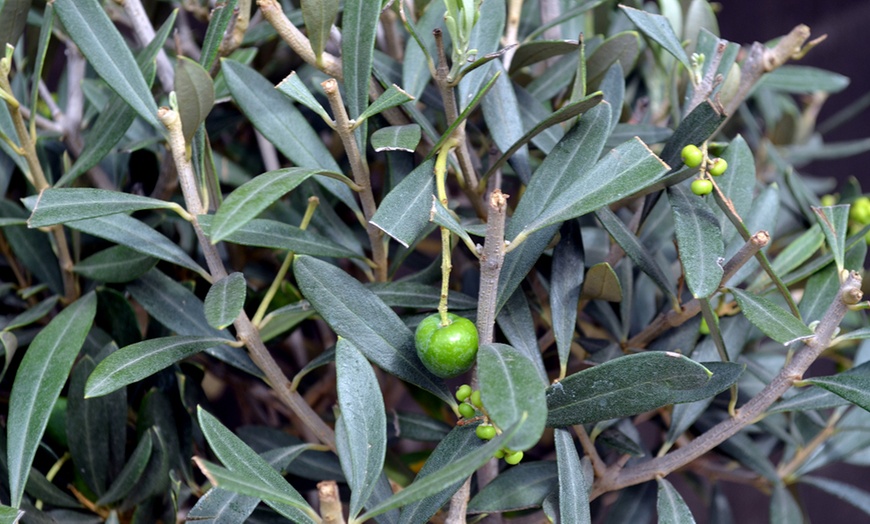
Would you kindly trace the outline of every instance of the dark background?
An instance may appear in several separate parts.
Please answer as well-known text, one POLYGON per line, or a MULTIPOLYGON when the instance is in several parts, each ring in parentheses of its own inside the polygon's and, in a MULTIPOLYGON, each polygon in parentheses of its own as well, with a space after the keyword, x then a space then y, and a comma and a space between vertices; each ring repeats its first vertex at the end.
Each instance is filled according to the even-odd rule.
MULTIPOLYGON (((851 83, 845 90, 831 96, 825 104, 819 118, 819 123, 870 91, 870 0, 725 0, 720 3, 721 9, 718 15, 721 37, 744 45, 756 41, 764 42, 786 34, 795 26, 802 23, 808 25, 812 31, 811 40, 826 33, 828 39, 819 45, 797 64, 819 67, 851 77, 851 83)), ((803 168, 801 172, 821 176, 836 176, 841 182, 854 175, 861 181, 864 192, 870 192, 870 152, 845 159, 818 161, 803 168)), ((830 142, 862 139, 870 136, 870 110, 865 110, 860 116, 837 128, 825 136, 825 143, 830 142)))

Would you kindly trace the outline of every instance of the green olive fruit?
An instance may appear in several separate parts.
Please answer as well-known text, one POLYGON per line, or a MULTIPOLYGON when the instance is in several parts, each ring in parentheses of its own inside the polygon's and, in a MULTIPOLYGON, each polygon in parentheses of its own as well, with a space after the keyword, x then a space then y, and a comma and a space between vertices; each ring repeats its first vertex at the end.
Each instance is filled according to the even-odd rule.
POLYGON ((692 182, 691 187, 692 192, 697 195, 701 196, 706 195, 712 192, 713 188, 713 184, 710 180, 702 179, 697 179, 692 182))
POLYGON ((434 314, 424 319, 417 328, 415 336, 415 342, 418 356, 429 371, 442 378, 450 378, 455 377, 469 370, 474 364, 478 348, 478 334, 475 325, 468 319, 448 313, 449 324, 442 326, 440 314, 434 314))
POLYGON ((482 408, 483 406, 481 398, 481 394, 479 390, 476 390, 471 394, 470 399, 471 404, 478 408, 482 408))
POLYGON ((456 399, 461 402, 468 398, 471 395, 472 391, 471 387, 467 384, 462 384, 464 385, 460 386, 455 394, 456 399))
POLYGON ((863 196, 856 199, 851 203, 849 215, 852 220, 862 225, 870 224, 870 198, 863 196))
POLYGON ((831 194, 824 194, 820 199, 821 206, 828 207, 836 205, 837 199, 838 198, 831 194))
POLYGON ((510 465, 516 465, 520 463, 524 455, 523 451, 518 451, 507 454, 504 461, 510 465))
POLYGON ((466 403, 463 403, 458 406, 459 411, 463 418, 469 419, 474 417, 476 414, 476 412, 472 406, 466 403))
POLYGON ((722 158, 718 158, 713 160, 712 164, 709 168, 708 171, 711 175, 716 176, 720 176, 725 173, 728 166, 726 161, 722 158))
POLYGON ((499 459, 504 458, 505 454, 505 453, 504 449, 499 449, 493 454, 494 458, 499 459))
POLYGON ((697 146, 691 144, 684 147, 681 152, 681 157, 685 165, 691 168, 698 167, 703 160, 703 154, 697 146))
POLYGON ((496 435, 496 430, 494 426, 487 424, 480 424, 476 429, 476 433, 477 437, 483 440, 489 440, 493 439, 496 435))

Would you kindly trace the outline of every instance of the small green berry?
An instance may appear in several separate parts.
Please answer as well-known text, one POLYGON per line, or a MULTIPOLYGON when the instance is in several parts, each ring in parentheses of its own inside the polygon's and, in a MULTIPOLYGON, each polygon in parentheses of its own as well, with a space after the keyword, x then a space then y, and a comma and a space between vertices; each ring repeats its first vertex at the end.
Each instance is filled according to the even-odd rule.
POLYGON ((712 164, 708 170, 709 173, 714 176, 720 176, 725 173, 728 166, 726 161, 722 158, 718 158, 713 160, 712 164))
POLYGON ((710 330, 705 318, 704 320, 702 317, 701 322, 699 329, 700 334, 704 335, 708 335, 710 334, 710 330))
POLYGON ((419 324, 415 333, 415 343, 418 357, 427 369, 440 378, 452 378, 468 371, 474 364, 478 348, 478 335, 476 326, 469 320, 451 313, 447 313, 448 325, 441 325, 441 316, 437 313, 426 318, 419 324))
POLYGON ((710 180, 702 179, 695 179, 691 185, 691 189, 693 193, 699 196, 703 196, 708 194, 712 192, 713 188, 713 184, 710 180))
POLYGON ((472 406, 466 403, 459 404, 459 411, 463 418, 469 419, 475 416, 476 412, 472 406))
POLYGON ((507 454, 505 457, 505 462, 510 465, 516 465, 520 463, 524 455, 522 451, 518 451, 507 454))
POLYGON ((870 224, 870 198, 863 196, 856 199, 851 203, 850 210, 850 219, 862 225, 870 224))
POLYGON ((493 439, 496 435, 496 431, 494 426, 487 424, 480 424, 476 429, 476 433, 477 437, 483 440, 489 440, 493 439))
POLYGON ((464 385, 460 386, 455 394, 456 399, 461 402, 468 398, 471 395, 472 391, 471 387, 467 384, 462 384, 464 385))
POLYGON ((504 458, 505 454, 505 453, 504 449, 499 449, 493 454, 494 458, 499 459, 504 458))
POLYGON ((482 408, 483 406, 481 399, 481 394, 479 390, 474 390, 476 391, 473 391, 470 397, 470 401, 472 405, 478 408, 482 408))
POLYGON ((691 144, 684 147, 681 152, 682 159, 685 165, 691 168, 698 167, 703 160, 703 154, 697 146, 691 144))
POLYGON ((837 199, 834 195, 826 194, 821 197, 820 202, 822 207, 828 207, 836 205, 837 199))

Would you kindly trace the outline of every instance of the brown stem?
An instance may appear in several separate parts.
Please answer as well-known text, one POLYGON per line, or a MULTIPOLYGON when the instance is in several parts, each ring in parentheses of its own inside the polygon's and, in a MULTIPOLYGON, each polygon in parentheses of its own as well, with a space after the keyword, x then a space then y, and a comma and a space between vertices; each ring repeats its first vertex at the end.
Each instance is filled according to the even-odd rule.
MULTIPOLYGON (((263 343, 258 330, 254 327, 246 313, 242 311, 234 323, 239 340, 245 344, 252 360, 264 374, 268 383, 282 402, 290 408, 317 437, 324 444, 335 450, 334 433, 313 410, 296 391, 291 390, 290 383, 263 343)), ((191 223, 196 233, 213 281, 219 280, 228 275, 216 248, 204 234, 196 218, 203 210, 202 202, 198 194, 192 165, 186 154, 186 148, 179 115, 174 111, 164 107, 158 111, 158 117, 169 131, 169 146, 175 163, 187 210, 193 217, 191 223)))
MULTIPOLYGON (((145 47, 155 38, 155 31, 151 22, 140 0, 114 0, 122 6, 130 21, 130 26, 134 33, 140 46, 145 47)), ((164 50, 160 49, 157 56, 157 74, 164 92, 168 93, 173 90, 174 80, 174 70, 164 50)))
POLYGON ((491 193, 488 211, 488 217, 485 241, 480 261, 480 287, 477 316, 477 324, 480 343, 485 344, 492 343, 496 313, 496 303, 499 277, 505 254, 504 230, 508 195, 503 194, 500 189, 496 189, 491 193))
POLYGON ((829 345, 840 323, 851 305, 858 303, 862 297, 861 286, 862 276, 853 270, 842 284, 836 298, 826 312, 816 329, 814 336, 806 341, 804 346, 766 387, 737 411, 734 417, 724 420, 694 440, 688 445, 665 455, 629 468, 625 468, 608 477, 599 479, 594 486, 590 498, 594 499, 604 493, 648 481, 658 477, 663 477, 700 457, 741 430, 757 421, 769 407, 800 379, 809 367, 829 345))
POLYGON ((371 185, 371 179, 368 164, 362 156, 353 129, 353 125, 348 116, 337 83, 336 79, 328 79, 321 84, 326 94, 335 119, 335 127, 346 151, 354 180, 359 187, 359 193, 365 219, 366 230, 370 241, 373 260, 376 266, 375 271, 376 281, 385 282, 388 276, 388 266, 386 246, 383 241, 383 231, 370 221, 377 209, 371 185))
MULTIPOLYGON (((680 311, 669 311, 658 316, 644 329, 626 342, 626 347, 637 348, 644 347, 666 330, 681 325, 701 312, 700 300, 692 299, 681 307, 680 311)), ((765 231, 759 231, 749 239, 731 259, 725 264, 720 286, 724 286, 742 266, 755 256, 770 240, 769 234, 765 231)))
POLYGON ((344 524, 345 522, 342 510, 342 505, 339 496, 337 483, 332 479, 327 481, 323 481, 317 484, 318 493, 320 504, 320 515, 324 524, 344 524))

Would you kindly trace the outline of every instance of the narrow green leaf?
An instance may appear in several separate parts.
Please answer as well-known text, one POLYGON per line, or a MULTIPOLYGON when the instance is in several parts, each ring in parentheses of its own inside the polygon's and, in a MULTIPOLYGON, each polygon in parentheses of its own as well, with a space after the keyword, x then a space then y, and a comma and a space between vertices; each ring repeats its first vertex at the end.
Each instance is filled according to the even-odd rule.
POLYGON ((501 75, 501 72, 497 72, 483 86, 470 101, 454 122, 445 131, 433 147, 430 153, 430 157, 440 150, 446 141, 453 136, 454 132, 462 123, 466 121, 472 112, 491 89, 501 75))
POLYGON ((147 272, 157 263, 157 259, 146 254, 141 253, 123 245, 116 245, 96 253, 74 265, 73 271, 90 279, 98 282, 115 283, 121 283, 133 280, 147 272))
MULTIPOLYGON (((751 150, 742 136, 737 135, 720 156, 727 162, 728 167, 727 176, 718 177, 716 183, 721 191, 731 202, 738 216, 746 218, 751 207, 756 179, 755 159, 751 150)), ((723 211, 717 206, 713 206, 713 213, 718 217, 726 241, 737 232, 728 232, 725 225, 727 220, 723 211)))
POLYGON ((512 76, 519 70, 530 65, 556 57, 578 51, 579 42, 575 40, 535 40, 521 43, 514 53, 510 66, 510 75, 512 76))
POLYGON ((211 71, 215 64, 221 44, 223 41, 226 30, 233 16, 238 0, 225 0, 216 4, 212 10, 207 30, 203 40, 200 63, 206 71, 211 71))
POLYGON ((387 416, 387 424, 388 438, 400 438, 424 442, 440 442, 449 434, 453 427, 441 421, 422 414, 411 412, 394 411, 387 416))
POLYGON ((301 9, 307 35, 318 62, 320 61, 330 34, 331 28, 339 12, 339 0, 304 0, 301 5, 301 9))
POLYGON ((143 379, 183 359, 209 348, 227 342, 224 338, 209 338, 198 336, 172 336, 150 339, 121 348, 105 358, 89 376, 85 389, 85 397, 89 398, 101 396, 143 379))
POLYGON ((526 422, 506 444, 512 450, 525 451, 536 445, 542 434, 547 420, 545 392, 545 388, 532 361, 519 351, 508 345, 495 343, 481 345, 478 352, 478 370, 482 400, 489 416, 498 427, 503 429, 512 426, 526 415, 526 422))
POLYGON ((664 294, 672 300, 676 301, 674 290, 675 286, 670 277, 666 274, 650 251, 607 206, 598 209, 595 213, 598 219, 617 244, 624 250, 626 254, 642 271, 648 275, 664 294))
MULTIPOLYGON (((409 31, 414 36, 407 39, 404 59, 402 63, 402 85, 411 96, 419 99, 431 78, 430 67, 435 68, 432 58, 437 56, 435 40, 433 30, 441 27, 446 9, 445 2, 429 2, 424 11, 415 25, 408 19, 409 31)), ((450 39, 449 34, 446 30, 443 34, 445 48, 448 48, 450 39)))
POLYGON ((33 323, 41 319, 52 311, 59 298, 58 296, 53 296, 44 300, 27 310, 9 320, 2 328, 3 331, 10 331, 24 327, 33 323))
POLYGON ((813 387, 804 389, 795 395, 779 402, 767 410, 768 414, 793 411, 803 411, 827 409, 842 406, 848 405, 850 402, 826 390, 813 387))
POLYGON ((585 253, 579 223, 573 220, 565 222, 561 229, 561 239, 554 249, 551 272, 551 286, 549 297, 554 337, 556 342, 561 370, 566 369, 576 325, 578 304, 585 273, 585 253))
POLYGON ((522 230, 526 235, 544 227, 573 218, 578 217, 626 197, 654 182, 668 171, 669 167, 638 139, 620 145, 609 153, 586 172, 572 173, 572 179, 564 181, 560 192, 551 196, 540 210, 538 215, 522 230))
MULTIPOLYGON (((105 106, 91 127, 90 131, 85 138, 85 147, 71 168, 53 186, 57 188, 67 185, 103 160, 122 139, 136 118, 136 111, 115 93, 105 106)), ((173 27, 178 12, 176 8, 157 32, 153 40, 137 54, 136 62, 142 74, 149 83, 153 82, 156 70, 156 57, 173 27)))
POLYGON ((621 5, 622 12, 649 38, 661 46, 683 64, 687 71, 691 71, 692 67, 679 39, 675 33, 671 25, 664 16, 621 5))
POLYGON ((345 100, 350 118, 356 119, 360 116, 367 105, 369 85, 372 71, 375 40, 381 9, 381 2, 377 1, 357 0, 345 0, 342 18, 342 69, 344 81, 345 100))
POLYGON ((558 472, 556 463, 552 461, 537 461, 523 463, 502 472, 471 499, 468 504, 468 513, 495 513, 540 507, 546 497, 557 489, 558 483, 558 472))
MULTIPOLYGON (((30 96, 30 104, 29 108, 32 114, 37 114, 39 98, 39 81, 42 77, 45 59, 54 27, 54 9, 52 3, 46 3, 44 10, 37 48, 36 56, 33 67, 30 96)), ((28 6, 22 11, 25 19, 30 8, 30 0, 23 0, 19 2, 5 2, 4 9, 16 4, 28 6)), ((0 20, 6 21, 10 19, 6 13, 0 12, 0 20)), ((3 35, 7 34, 6 30, 0 29, 0 40, 4 39, 3 35)), ((17 38, 14 42, 7 42, 14 46, 17 42, 17 38)))
POLYGON ((870 515, 870 493, 864 490, 843 482, 831 479, 820 477, 805 475, 800 478, 801 483, 813 486, 832 495, 870 515))
POLYGON ((115 479, 109 488, 98 501, 98 505, 107 505, 115 502, 126 496, 140 480, 147 466, 151 456, 153 447, 152 443, 153 437, 152 436, 156 430, 152 428, 145 432, 140 439, 124 467, 115 479))
POLYGON ((870 338, 870 327, 864 327, 850 332, 843 335, 839 336, 839 340, 860 340, 870 338))
POLYGON ((499 327, 510 345, 522 353, 534 363, 543 384, 547 384, 549 381, 538 344, 535 325, 528 302, 522 289, 518 289, 512 295, 498 314, 496 319, 499 327))
MULTIPOLYGON (((825 236, 818 224, 814 224, 791 242, 777 254, 771 265, 775 275, 786 275, 801 266, 808 260, 821 248, 825 241, 825 236)), ((760 290, 771 284, 771 279, 765 271, 752 284, 749 289, 756 291, 760 290)))
POLYGON ((4 505, 0 505, 0 518, 4 522, 11 524, 17 524, 25 514, 24 511, 9 507, 4 505))
POLYGON ((178 204, 142 196, 115 191, 89 188, 72 188, 52 189, 44 189, 38 196, 27 197, 25 205, 29 208, 32 201, 33 208, 28 223, 29 228, 37 228, 79 220, 148 209, 180 209, 178 204))
POLYGON ((672 352, 655 352, 651 351, 617 358, 567 377, 547 389, 548 426, 557 427, 592 422, 633 415, 670 404, 698 400, 710 395, 698 397, 713 374, 705 367, 683 356, 672 352))
POLYGON ((831 392, 870 412, 870 368, 865 365, 847 372, 830 376, 816 377, 804 381, 831 392))
POLYGON ((836 93, 841 91, 849 85, 850 79, 843 75, 815 67, 795 65, 783 65, 764 75, 759 82, 759 86, 787 93, 800 94, 810 94, 820 91, 831 93, 836 93))
POLYGON ((242 310, 245 302, 246 292, 246 283, 244 275, 238 272, 233 272, 212 285, 204 301, 205 315, 209 324, 217 329, 223 329, 232 324, 242 310))
POLYGON ((789 491, 785 484, 779 483, 774 488, 770 503, 770 524, 791 524, 804 522, 802 510, 789 491))
POLYGON ((341 413, 336 424, 336 444, 344 473, 351 489, 350 518, 355 518, 369 499, 383 468, 387 441, 385 408, 378 381, 369 363, 356 347, 347 339, 339 338, 336 347, 336 367, 338 402, 341 413))
MULTIPOLYGON (((503 72, 496 81, 490 94, 483 98, 481 105, 485 121, 495 143, 501 151, 508 151, 523 138, 523 126, 518 101, 511 81, 501 66, 501 62, 497 62, 490 69, 503 72)), ((520 144, 507 158, 511 160, 511 164, 523 184, 528 184, 531 176, 528 147, 524 144, 520 144)))
POLYGON ((227 330, 217 330, 210 326, 205 318, 203 302, 185 286, 162 273, 158 269, 153 269, 141 277, 127 285, 127 289, 133 297, 153 318, 178 335, 226 339, 222 345, 216 345, 204 351, 208 354, 233 366, 255 376, 263 376, 261 372, 243 351, 224 345, 233 340, 227 330))
POLYGON ((495 452, 503 447, 506 443, 521 426, 524 421, 521 421, 512 427, 485 444, 464 455, 462 460, 454 460, 447 465, 424 477, 420 477, 404 489, 376 506, 370 509, 357 519, 361 522, 396 508, 427 498, 444 490, 455 483, 462 481, 484 464, 490 460, 495 452))
MULTIPOLYGON (((317 134, 296 107, 276 90, 270 82, 252 68, 230 59, 223 59, 221 71, 232 97, 257 129, 285 156, 300 167, 340 173, 340 168, 317 134)), ((344 184, 332 179, 319 177, 316 181, 357 213, 359 209, 352 191, 344 184)))
POLYGON ((636 31, 624 31, 611 36, 598 46, 587 59, 586 68, 587 86, 592 87, 597 86, 606 73, 615 62, 619 62, 623 71, 631 71, 640 53, 640 37, 636 31))
POLYGON ((414 100, 414 98, 399 87, 393 84, 383 93, 356 118, 357 126, 361 122, 388 109, 399 106, 407 102, 414 100))
POLYGON ((379 129, 372 134, 370 139, 372 147, 375 151, 401 151, 414 152, 416 149, 421 139, 421 129, 418 123, 398 126, 390 126, 379 129))
POLYGON ((670 482, 663 478, 656 478, 658 484, 657 501, 658 524, 694 524, 695 520, 688 506, 678 492, 670 482))
POLYGON ((0 382, 4 378, 6 371, 7 371, 18 348, 18 339, 13 333, 3 330, 5 331, 0 331, 0 350, 3 354, 3 364, 0 368, 0 382))
POLYGON ((299 289, 337 334, 353 343, 371 361, 389 373, 429 391, 450 404, 455 404, 455 400, 441 380, 430 373, 423 365, 417 356, 414 344, 414 336, 397 315, 370 291, 342 270, 325 262, 306 256, 300 256, 295 259, 293 266, 299 289))
MULTIPOLYGON (((37 281, 47 284, 51 291, 59 295, 64 295, 64 286, 57 258, 45 233, 29 229, 23 226, 8 226, 3 228, 3 233, 11 248, 14 255, 31 274, 36 277, 37 281)), ((8 200, 0 199, 0 215, 17 219, 26 218, 27 213, 18 206, 8 200)))
MULTIPOLYGON (((467 454, 484 445, 483 441, 476 436, 475 431, 477 424, 469 424, 464 426, 455 426, 441 441, 426 461, 415 479, 419 481, 445 467, 457 462, 461 462, 467 454)), ((421 500, 405 505, 402 510, 399 520, 399 524, 415 524, 421 522, 428 522, 433 515, 444 505, 463 483, 463 478, 447 486, 443 489, 421 500)))
POLYGON ((672 208, 677 242, 680 258, 687 284, 694 297, 699 298, 709 297, 719 288, 724 272, 724 245, 718 221, 703 200, 675 185, 668 188, 668 198, 672 208))
POLYGON ((333 120, 317 99, 312 94, 305 84, 294 71, 280 82, 276 87, 280 92, 315 112, 323 118, 325 122, 329 123, 333 120))
POLYGON ((67 408, 67 417, 71 425, 67 429, 67 438, 73 463, 88 487, 98 496, 102 496, 106 491, 109 468, 108 414, 102 402, 96 399, 84 399, 85 382, 96 366, 95 360, 86 354, 75 366, 71 374, 67 408))
POLYGON ((184 267, 204 276, 209 274, 174 242, 143 222, 129 216, 121 214, 106 216, 66 223, 70 228, 126 246, 138 252, 158 258, 184 267))
POLYGON ((526 41, 531 41, 536 39, 549 29, 555 27, 562 25, 577 18, 582 14, 596 7, 601 4, 604 0, 581 0, 574 5, 546 23, 536 27, 525 37, 526 41))
MULTIPOLYGON (((603 100, 603 96, 601 92, 596 92, 580 100, 566 104, 556 111, 534 124, 524 135, 505 151, 502 155, 487 172, 485 178, 504 165, 513 154, 545 131, 560 123, 579 116, 593 108, 603 100)), ((521 113, 526 108, 520 104, 521 113)))
POLYGON ((215 97, 214 84, 210 75, 200 64, 186 57, 182 56, 177 58, 174 84, 178 105, 178 109, 182 124, 182 128, 186 143, 191 144, 196 130, 205 120, 214 105, 215 97))
MULTIPOLYGON (((413 282, 394 281, 382 283, 371 283, 366 286, 386 304, 391 307, 407 307, 411 308, 435 310, 440 300, 440 287, 413 282)), ((450 310, 477 309, 477 299, 461 292, 451 290, 448 299, 448 306, 450 310)))
POLYGON ((780 343, 785 344, 812 336, 813 332, 799 319, 770 300, 739 289, 730 289, 747 319, 766 335, 780 343))
MULTIPOLYGON (((504 33, 506 18, 506 2, 484 2, 479 5, 479 17, 472 31, 468 42, 469 50, 473 49, 477 51, 478 61, 496 52, 499 46, 501 37, 504 33)), ((481 93, 487 90, 484 86, 490 79, 490 67, 478 67, 466 74, 464 71, 458 86, 458 105, 462 113, 475 104, 474 99, 481 93)), ((470 70, 475 64, 464 67, 470 70)))
POLYGON ((581 297, 592 300, 603 300, 609 302, 622 302, 623 290, 615 271, 607 262, 601 262, 591 267, 586 273, 585 279, 582 288, 581 297))
POLYGON ((17 371, 10 395, 7 431, 7 467, 9 474, 9 489, 12 508, 20 506, 26 481, 36 450, 39 445, 51 411, 66 381, 76 357, 92 324, 96 311, 96 295, 89 293, 72 304, 54 318, 32 341, 17 371))
POLYGON ((149 88, 126 43, 97 0, 57 0, 54 4, 57 14, 69 35, 100 77, 147 122, 158 128, 157 107, 149 88))
MULTIPOLYGON (((320 522, 318 516, 285 479, 275 472, 283 482, 278 484, 272 479, 264 480, 257 475, 258 471, 247 468, 241 468, 233 470, 219 466, 199 457, 194 457, 194 462, 213 485, 228 490, 250 497, 260 498, 280 514, 288 518, 291 522, 308 523, 320 522)), ((262 458, 258 457, 263 463, 263 467, 272 469, 262 458)))
MULTIPOLYGON (((292 251, 297 254, 303 254, 323 257, 346 258, 360 258, 360 255, 329 239, 311 231, 270 219, 253 219, 226 237, 225 241, 241 245, 271 248, 292 251)), ((210 236, 213 219, 213 215, 199 215, 199 222, 206 234, 210 236)))
POLYGON ((434 191, 434 159, 429 159, 419 165, 410 173, 394 188, 384 198, 370 222, 382 230, 405 247, 411 245, 429 224, 429 212, 434 191))
POLYGON ((0 47, 5 49, 6 45, 17 46, 20 38, 26 26, 27 18, 31 5, 31 0, 4 0, 0 5, 0 47))
POLYGON ((559 510, 563 522, 573 522, 579 524, 591 524, 591 516, 589 504, 589 483, 583 472, 583 467, 569 429, 555 428, 554 435, 557 459, 559 488, 559 510))
POLYGON ((848 227, 849 213, 850 206, 846 205, 837 205, 828 207, 812 208, 827 240, 829 246, 834 257, 838 272, 842 272, 844 268, 845 244, 848 227))
POLYGON ((251 515, 260 503, 260 498, 243 495, 222 488, 212 487, 196 501, 196 503, 187 514, 188 522, 195 522, 199 524, 216 524, 242 522, 248 522, 251 515))
MULTIPOLYGON (((303 522, 319 522, 317 515, 300 494, 267 462, 228 429, 216 418, 199 406, 197 412, 200 427, 213 452, 227 467, 226 472, 233 474, 229 477, 221 476, 222 479, 239 481, 252 486, 253 491, 243 492, 234 488, 238 485, 226 485, 219 482, 213 482, 223 487, 251 496, 262 498, 274 509, 287 516, 292 515, 296 518, 302 518, 303 522), (289 513, 287 509, 294 509, 289 513), (271 499, 272 503, 267 502, 271 499)), ((212 468, 207 468, 210 476, 215 472, 212 468)))
MULTIPOLYGON (((316 174, 324 173, 324 170, 294 167, 281 169, 264 173, 253 178, 227 196, 211 221, 210 228, 210 236, 213 244, 223 240, 254 218, 276 201, 297 187, 308 178, 316 174)), ((338 173, 330 173, 330 176, 345 178, 338 173)))

